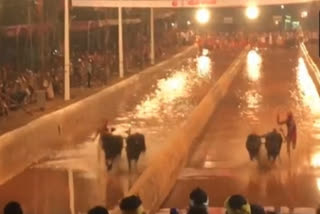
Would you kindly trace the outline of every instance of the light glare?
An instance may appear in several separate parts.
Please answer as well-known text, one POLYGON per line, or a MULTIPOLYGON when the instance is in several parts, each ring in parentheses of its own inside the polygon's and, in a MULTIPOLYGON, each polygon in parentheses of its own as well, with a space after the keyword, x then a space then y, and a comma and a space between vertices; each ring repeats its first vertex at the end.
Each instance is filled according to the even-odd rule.
POLYGON ((252 20, 257 18, 259 15, 259 9, 255 6, 251 6, 247 8, 246 11, 246 15, 249 19, 253 19, 252 20))
POLYGON ((303 11, 302 13, 301 11, 301 18, 306 18, 308 16, 308 12, 307 11, 303 11))
POLYGON ((259 55, 257 51, 253 50, 252 50, 248 53, 247 58, 247 68, 248 76, 251 81, 256 81, 260 79, 260 72, 262 63, 262 59, 260 55, 259 55))
MULTIPOLYGON (((312 79, 309 74, 307 66, 303 58, 301 56, 299 59, 299 63, 297 69, 298 70, 297 75, 298 86, 301 92, 300 94, 301 98, 302 96, 303 104, 310 109, 313 114, 318 115, 320 114, 320 98, 318 94, 317 89, 312 79)), ((312 163, 314 163, 318 162, 319 168, 320 166, 320 153, 312 160, 317 161, 312 163)))
POLYGON ((204 24, 208 22, 210 18, 210 13, 208 9, 204 8, 200 9, 196 12, 196 19, 199 23, 204 24))
POLYGON ((211 60, 208 56, 209 52, 207 49, 204 49, 202 55, 203 56, 198 57, 197 60, 197 65, 198 75, 201 77, 206 77, 210 76, 211 70, 211 60))
POLYGON ((312 158, 311 162, 311 166, 315 168, 319 168, 320 166, 320 154, 318 153, 319 154, 315 154, 312 158))

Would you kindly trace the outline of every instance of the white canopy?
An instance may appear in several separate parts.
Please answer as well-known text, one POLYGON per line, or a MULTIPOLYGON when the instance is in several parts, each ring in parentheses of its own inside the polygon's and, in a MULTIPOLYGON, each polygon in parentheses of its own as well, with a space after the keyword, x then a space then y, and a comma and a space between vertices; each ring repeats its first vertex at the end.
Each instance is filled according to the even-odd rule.
POLYGON ((236 6, 261 5, 267 5, 290 4, 302 3, 315 2, 319 2, 319 0, 72 0, 72 6, 77 7, 114 7, 114 8, 118 7, 139 8, 170 8, 197 7, 201 6, 214 7, 232 7, 236 6))

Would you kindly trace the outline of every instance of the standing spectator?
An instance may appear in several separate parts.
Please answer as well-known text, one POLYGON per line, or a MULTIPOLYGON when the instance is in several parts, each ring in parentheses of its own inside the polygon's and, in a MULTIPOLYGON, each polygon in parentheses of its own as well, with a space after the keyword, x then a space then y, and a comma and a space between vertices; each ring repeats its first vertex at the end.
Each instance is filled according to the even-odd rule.
POLYGON ((92 64, 92 59, 89 59, 87 63, 87 84, 88 88, 91 88, 92 72, 92 67, 93 69, 92 64))
POLYGON ((7 66, 3 66, 2 68, 2 72, 1 75, 2 81, 6 82, 8 79, 8 70, 7 66))
POLYGON ((111 62, 110 64, 111 60, 111 53, 109 52, 107 52, 106 56, 105 54, 104 63, 104 76, 103 74, 104 80, 104 84, 108 84, 107 83, 110 77, 111 69, 111 62))
POLYGON ((28 83, 29 83, 28 85, 29 89, 31 92, 31 100, 33 100, 34 92, 38 87, 37 86, 36 81, 36 77, 33 71, 31 70, 26 71, 28 72, 28 83))
POLYGON ((0 107, 1 113, 5 115, 6 116, 10 115, 9 114, 9 109, 7 104, 5 100, 6 99, 3 99, 0 95, 0 107))
POLYGON ((51 76, 50 78, 50 74, 49 72, 47 73, 46 74, 43 81, 43 87, 46 91, 47 98, 50 100, 54 98, 54 93, 52 81, 51 76))
POLYGON ((80 58, 78 58, 76 63, 75 64, 74 69, 74 73, 75 83, 76 85, 80 85, 81 87, 82 83, 82 74, 81 76, 82 70, 82 59, 80 58))

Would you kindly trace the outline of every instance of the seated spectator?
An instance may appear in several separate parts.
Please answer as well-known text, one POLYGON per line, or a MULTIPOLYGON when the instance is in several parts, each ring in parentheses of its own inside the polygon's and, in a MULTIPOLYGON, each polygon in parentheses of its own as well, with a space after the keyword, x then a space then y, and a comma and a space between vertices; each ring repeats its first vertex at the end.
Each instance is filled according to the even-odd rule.
POLYGON ((208 212, 206 208, 205 207, 201 207, 197 206, 199 207, 190 207, 187 213, 188 214, 208 214, 208 212))
POLYGON ((88 214, 109 214, 108 210, 106 208, 99 206, 97 206, 93 208, 88 211, 88 214))
POLYGON ((171 208, 170 210, 170 214, 179 214, 179 213, 178 209, 174 208, 171 208))
POLYGON ((145 214, 144 208, 143 208, 141 199, 137 196, 133 195, 134 196, 130 196, 123 199, 122 200, 120 204, 120 207, 122 214, 145 214))
POLYGON ((7 204, 4 208, 4 212, 2 213, 7 214, 23 214, 22 208, 21 207, 19 203, 14 201, 8 203, 7 204))
POLYGON ((196 188, 191 192, 189 197, 190 199, 190 207, 194 207, 197 206, 202 207, 206 207, 206 209, 209 205, 209 200, 207 195, 205 191, 204 191, 200 188, 196 188))
POLYGON ((261 206, 253 204, 250 204, 243 196, 239 195, 233 195, 226 200, 225 205, 226 211, 227 209, 226 214, 265 214, 265 212, 264 210, 261 206))

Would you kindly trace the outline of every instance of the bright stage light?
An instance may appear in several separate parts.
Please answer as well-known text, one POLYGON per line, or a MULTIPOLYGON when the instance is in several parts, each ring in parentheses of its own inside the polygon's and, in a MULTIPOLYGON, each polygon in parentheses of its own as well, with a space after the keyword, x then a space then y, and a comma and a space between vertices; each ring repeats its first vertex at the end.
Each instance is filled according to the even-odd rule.
POLYGON ((246 11, 246 16, 250 19, 252 20, 257 18, 259 15, 259 9, 255 6, 251 6, 247 8, 246 11))
POLYGON ((308 16, 308 12, 307 11, 303 11, 302 13, 301 11, 301 18, 306 18, 308 16))
POLYGON ((203 8, 199 9, 196 13, 196 19, 200 24, 204 24, 208 22, 210 18, 210 14, 209 10, 205 8, 203 8))

